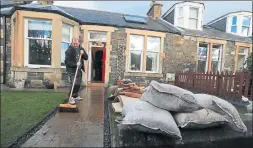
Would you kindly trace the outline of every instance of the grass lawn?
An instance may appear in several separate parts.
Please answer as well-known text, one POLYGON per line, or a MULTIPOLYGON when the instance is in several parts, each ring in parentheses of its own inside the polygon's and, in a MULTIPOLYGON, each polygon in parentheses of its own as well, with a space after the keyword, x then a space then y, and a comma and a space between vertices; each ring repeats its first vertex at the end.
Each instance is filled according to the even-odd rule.
POLYGON ((67 93, 51 92, 14 92, 2 91, 1 94, 1 147, 6 147, 15 139, 28 129, 38 122, 48 113, 53 110, 53 108, 64 101, 67 97, 67 93))

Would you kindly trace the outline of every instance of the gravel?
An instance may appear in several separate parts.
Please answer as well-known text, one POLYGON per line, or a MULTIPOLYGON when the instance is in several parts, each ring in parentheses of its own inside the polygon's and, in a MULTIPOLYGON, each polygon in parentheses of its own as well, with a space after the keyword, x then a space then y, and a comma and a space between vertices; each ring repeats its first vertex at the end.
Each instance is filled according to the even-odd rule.
POLYGON ((104 107, 104 141, 103 143, 104 147, 111 147, 111 140, 110 125, 109 112, 108 103, 109 105, 109 100, 106 99, 108 95, 107 94, 108 90, 107 92, 108 89, 106 88, 105 92, 104 107))

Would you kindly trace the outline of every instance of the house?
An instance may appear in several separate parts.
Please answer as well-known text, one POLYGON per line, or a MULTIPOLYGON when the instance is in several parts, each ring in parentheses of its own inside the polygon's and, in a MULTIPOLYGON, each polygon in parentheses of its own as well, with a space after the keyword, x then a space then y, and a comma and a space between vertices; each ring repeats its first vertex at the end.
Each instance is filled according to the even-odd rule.
POLYGON ((72 37, 79 37, 82 45, 90 57, 85 66, 86 71, 83 77, 83 81, 87 86, 105 85, 112 84, 119 78, 129 78, 135 81, 139 81, 144 78, 147 80, 159 80, 184 70, 204 72, 202 71, 220 71, 225 69, 238 70, 238 58, 241 51, 241 47, 248 48, 248 53, 252 47, 252 42, 251 38, 225 32, 210 26, 206 26, 202 24, 204 6, 202 3, 190 2, 180 2, 171 7, 163 16, 162 13, 162 5, 154 1, 147 13, 147 17, 85 9, 56 6, 51 3, 41 1, 40 4, 35 3, 3 8, 1 10, 1 17, 4 35, 1 39, 1 45, 3 60, 1 67, 4 69, 3 79, 8 83, 10 78, 21 79, 23 78, 28 79, 31 87, 41 85, 46 78, 58 86, 64 86, 67 80, 64 64, 64 53, 70 43, 72 37), (192 5, 196 9, 190 9, 192 5))
MULTIPOLYGON (((213 71, 215 72, 224 70, 233 71, 235 72, 244 66, 243 64, 249 55, 252 51, 252 39, 245 36, 241 34, 231 33, 229 29, 231 26, 231 16, 238 16, 238 21, 242 22, 243 16, 248 16, 246 17, 252 19, 252 13, 246 12, 242 15, 240 12, 230 13, 212 21, 206 25, 201 24, 203 19, 203 14, 205 7, 203 3, 191 1, 192 2, 179 2, 174 4, 162 17, 165 20, 176 26, 180 27, 182 30, 182 35, 187 36, 191 38, 194 37, 194 40, 197 45, 198 49, 196 63, 196 71, 200 72, 213 71)), ((248 32, 252 32, 252 28, 250 23, 248 30, 248 32)), ((240 22, 239 24, 238 28, 242 27, 240 22)), ((250 33, 247 34, 250 35, 250 33)))

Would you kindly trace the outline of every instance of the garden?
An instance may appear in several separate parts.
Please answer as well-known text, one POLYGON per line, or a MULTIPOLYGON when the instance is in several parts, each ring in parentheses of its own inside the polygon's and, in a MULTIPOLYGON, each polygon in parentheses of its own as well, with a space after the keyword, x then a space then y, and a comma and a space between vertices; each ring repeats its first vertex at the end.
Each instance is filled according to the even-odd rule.
POLYGON ((66 100, 66 93, 60 92, 38 92, 16 91, 2 91, 1 94, 1 147, 8 147, 16 139, 24 133, 30 128, 37 124, 39 122, 50 112, 58 105, 66 100))

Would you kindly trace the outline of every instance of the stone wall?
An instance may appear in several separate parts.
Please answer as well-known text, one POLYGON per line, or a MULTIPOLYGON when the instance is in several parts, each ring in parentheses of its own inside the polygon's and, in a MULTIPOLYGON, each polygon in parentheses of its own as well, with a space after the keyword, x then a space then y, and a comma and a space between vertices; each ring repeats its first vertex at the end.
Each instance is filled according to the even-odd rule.
POLYGON ((4 43, 5 45, 4 40, 4 33, 5 35, 4 30, 4 17, 1 17, 0 20, 1 18, 0 29, 0 60, 1 58, 0 63, 1 64, 0 67, 1 72, 0 70, 1 80, 0 80, 2 84, 4 80, 3 72, 4 74, 4 43))
POLYGON ((11 18, 6 18, 6 66, 5 64, 6 68, 6 74, 5 72, 6 78, 6 82, 8 82, 8 81, 11 77, 11 37, 12 39, 11 34, 11 18))
POLYGON ((235 67, 234 62, 235 64, 234 60, 235 56, 235 52, 236 47, 234 42, 230 41, 227 41, 226 48, 224 54, 225 52, 224 59, 224 68, 222 69, 229 71, 233 71, 234 69, 234 65, 235 67), (230 54, 233 53, 234 53, 234 54, 230 54))
POLYGON ((112 84, 116 83, 115 82, 119 77, 122 78, 124 77, 125 67, 125 61, 120 59, 118 54, 119 52, 119 48, 121 48, 122 51, 123 49, 123 59, 125 59, 125 54, 126 40, 126 36, 125 29, 119 29, 117 30, 111 34, 112 48, 110 55, 110 62, 111 70, 109 74, 109 85, 112 84), (120 62, 118 66, 117 62, 120 62), (119 47, 120 45, 121 47, 119 47))
POLYGON ((196 38, 192 37, 184 36, 177 35, 168 33, 165 39, 164 50, 165 55, 165 59, 163 63, 163 74, 166 75, 166 73, 174 73, 184 71, 195 71, 196 67, 196 59, 195 61, 197 54, 197 43, 196 38))

